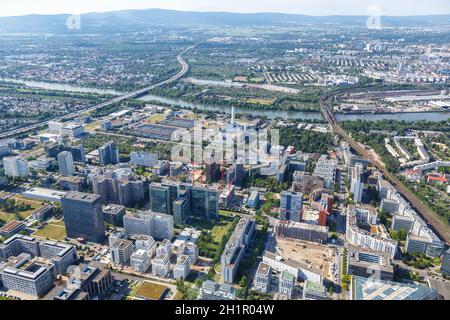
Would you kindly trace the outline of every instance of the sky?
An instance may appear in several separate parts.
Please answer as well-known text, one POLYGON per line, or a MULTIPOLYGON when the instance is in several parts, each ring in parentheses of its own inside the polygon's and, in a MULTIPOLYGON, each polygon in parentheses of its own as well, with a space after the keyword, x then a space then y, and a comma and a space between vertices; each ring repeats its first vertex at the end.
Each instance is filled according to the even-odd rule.
POLYGON ((248 13, 255 12, 272 12, 295 13, 311 15, 367 15, 371 6, 378 6, 382 15, 415 15, 450 14, 450 0, 444 0, 325 0, 15 0, 11 1, 3 0, 0 6, 0 16, 13 16, 31 14, 55 14, 59 13, 80 14, 88 12, 100 12, 130 9, 142 9, 157 8, 190 11, 219 11, 248 13))

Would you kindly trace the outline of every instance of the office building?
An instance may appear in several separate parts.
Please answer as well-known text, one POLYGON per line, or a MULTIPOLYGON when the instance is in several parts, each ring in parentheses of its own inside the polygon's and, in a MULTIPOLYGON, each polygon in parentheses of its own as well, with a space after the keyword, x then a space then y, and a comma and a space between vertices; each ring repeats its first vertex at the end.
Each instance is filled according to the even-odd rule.
POLYGON ((294 292, 295 284, 295 276, 287 271, 283 271, 280 276, 279 283, 279 288, 278 292, 281 294, 288 296, 288 298, 292 298, 294 292))
POLYGON ((136 235, 144 235, 151 236, 156 239, 160 240, 165 239, 172 239, 174 232, 174 226, 173 217, 169 215, 147 211, 145 212, 128 213, 123 217, 125 231, 127 235, 131 236, 136 235))
POLYGON ((7 157, 3 158, 3 163, 5 174, 7 177, 16 178, 25 178, 29 176, 28 164, 26 160, 21 158, 22 157, 15 156, 17 157, 7 157))
POLYGON ((272 280, 272 268, 267 264, 263 262, 260 262, 255 276, 254 283, 255 290, 262 291, 260 292, 268 293, 270 289, 270 285, 272 280))
POLYGON ((12 290, 20 292, 36 298, 39 298, 46 294, 53 286, 53 282, 56 277, 56 272, 53 264, 48 260, 40 258, 33 258, 29 253, 22 253, 15 257, 10 257, 5 265, 0 268, 0 276, 4 288, 8 290, 12 290))
POLYGON ((248 199, 247 203, 248 207, 257 209, 256 208, 258 207, 260 199, 260 195, 258 191, 252 191, 248 199))
POLYGON ((391 264, 391 260, 388 254, 358 247, 352 246, 348 246, 347 267, 347 274, 352 275, 364 277, 376 277, 382 280, 393 280, 394 270, 393 266, 391 264))
POLYGON ((280 192, 280 220, 288 220, 296 222, 300 222, 301 218, 303 198, 303 194, 295 192, 285 191, 280 192))
POLYGON ((274 234, 278 237, 282 237, 296 239, 324 244, 327 243, 328 233, 328 227, 319 225, 298 222, 278 220, 276 223, 274 230, 274 234))
POLYGON ((186 255, 182 255, 177 258, 177 261, 175 267, 174 265, 173 273, 174 279, 178 280, 180 279, 185 280, 189 276, 190 270, 190 266, 189 257, 186 255))
POLYGON ((205 173, 206 181, 207 183, 211 183, 219 181, 221 177, 220 166, 214 159, 206 159, 205 162, 205 173))
POLYGON ((123 218, 126 212, 126 208, 121 205, 109 204, 107 205, 102 207, 103 214, 104 220, 107 223, 113 225, 111 226, 122 227, 123 225, 123 218))
POLYGON ((111 271, 107 266, 108 265, 98 262, 93 261, 86 264, 81 264, 77 267, 73 269, 69 276, 66 286, 66 290, 72 291, 75 290, 80 290, 88 295, 88 299, 92 300, 95 299, 103 299, 110 290, 114 283, 111 271))
POLYGON ((352 276, 349 294, 349 299, 352 300, 424 300, 436 300, 438 296, 437 290, 431 288, 419 285, 408 284, 371 278, 367 278, 356 276, 352 276))
POLYGON ((120 240, 114 242, 112 246, 110 248, 112 261, 116 264, 123 265, 129 265, 131 255, 133 254, 133 242, 129 240, 124 239, 120 239, 120 240))
POLYGON ((184 193, 177 199, 172 203, 172 208, 174 220, 174 223, 179 226, 180 226, 184 225, 189 217, 190 213, 190 206, 189 197, 184 193))
POLYGON ((107 204, 111 203, 126 206, 133 206, 136 204, 140 204, 144 199, 144 183, 140 180, 135 180, 133 175, 130 169, 119 169, 106 171, 104 175, 96 175, 92 177, 93 187, 93 192, 100 196, 103 204, 107 204))
POLYGON ((0 260, 5 261, 11 257, 16 257, 23 253, 29 254, 33 257, 41 257, 47 259, 53 263, 55 271, 59 274, 62 274, 66 272, 68 267, 76 262, 78 258, 75 246, 59 242, 51 241, 39 241, 35 238, 28 236, 16 234, 0 244, 0 260))
POLYGON ((58 158, 58 162, 60 173, 63 176, 72 176, 74 173, 74 166, 73 157, 71 153, 67 151, 62 151, 64 152, 59 153, 57 157, 58 158))
POLYGON ((8 238, 19 232, 25 228, 26 226, 23 222, 15 220, 11 220, 13 221, 8 222, 0 228, 0 236, 5 237, 3 238, 8 238))
POLYGON ((362 179, 363 167, 360 163, 358 163, 353 167, 351 177, 351 188, 350 190, 353 194, 353 199, 355 203, 361 203, 363 191, 363 183, 362 179))
POLYGON ((133 270, 139 272, 145 273, 150 268, 151 264, 151 258, 146 250, 138 249, 131 255, 130 259, 130 263, 133 270))
POLYGON ((443 275, 450 276, 450 249, 447 249, 447 250, 442 257, 442 260, 441 271, 443 275))
POLYGON ((158 162, 158 158, 157 154, 150 153, 137 151, 138 152, 131 152, 130 155, 130 164, 137 166, 147 167, 151 167, 155 166, 158 162))
POLYGON ((104 241, 105 237, 104 221, 100 196, 91 194, 76 192, 68 192, 61 200, 62 207, 67 235, 70 238, 80 238, 87 241, 101 243, 104 241))
POLYGON ((325 286, 311 281, 306 280, 304 283, 303 290, 303 299, 306 300, 327 300, 327 294, 325 286))
POLYGON ((154 184, 154 183, 149 186, 150 202, 150 210, 154 212, 162 213, 167 214, 172 214, 172 210, 171 193, 169 186, 164 186, 160 184, 154 184))
POLYGON ((119 151, 117 148, 116 144, 113 142, 109 142, 104 145, 98 150, 99 152, 99 161, 102 165, 115 164, 119 163, 120 162, 119 157, 119 151))
POLYGON ((219 194, 217 190, 208 188, 198 187, 190 187, 188 190, 189 199, 190 207, 190 215, 193 217, 202 219, 207 220, 218 220, 218 210, 219 194))

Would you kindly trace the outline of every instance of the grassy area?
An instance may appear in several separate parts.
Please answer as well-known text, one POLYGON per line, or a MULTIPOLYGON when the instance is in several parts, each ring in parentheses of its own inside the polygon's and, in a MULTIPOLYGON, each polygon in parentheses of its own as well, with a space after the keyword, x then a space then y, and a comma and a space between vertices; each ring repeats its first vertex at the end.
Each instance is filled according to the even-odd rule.
POLYGON ((34 233, 33 232, 33 236, 35 236, 53 240, 61 241, 65 239, 67 237, 65 227, 57 224, 48 224, 34 233))
POLYGON ((272 105, 274 102, 274 100, 270 99, 265 99, 259 98, 261 99, 253 98, 249 98, 245 100, 245 102, 253 104, 267 105, 268 106, 272 105))
POLYGON ((233 224, 234 218, 230 217, 221 216, 219 224, 216 225, 212 228, 211 233, 212 238, 214 242, 219 243, 221 242, 223 236, 224 236, 229 233, 229 232, 233 226, 233 224))
POLYGON ((144 281, 138 288, 134 294, 134 296, 138 298, 142 298, 154 300, 160 300, 168 288, 166 286, 154 283, 149 283, 151 282, 144 281))
POLYGON ((6 212, 0 211, 0 220, 2 223, 6 223, 13 220, 17 220, 17 216, 21 218, 21 219, 25 219, 32 215, 33 213, 44 206, 44 204, 40 202, 32 200, 22 198, 21 196, 16 196, 11 198, 15 200, 15 205, 30 205, 31 207, 29 210, 13 212, 6 212))

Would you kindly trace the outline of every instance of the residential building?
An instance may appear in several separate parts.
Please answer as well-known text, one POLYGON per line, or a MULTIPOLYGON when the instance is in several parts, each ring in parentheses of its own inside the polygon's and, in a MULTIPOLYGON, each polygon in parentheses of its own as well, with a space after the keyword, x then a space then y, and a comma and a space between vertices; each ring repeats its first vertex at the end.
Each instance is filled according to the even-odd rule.
POLYGON ((248 246, 253 238, 255 230, 255 221, 251 220, 247 218, 241 218, 235 228, 235 229, 229 239, 221 256, 221 268, 222 278, 224 282, 229 283, 233 283, 235 280, 235 276, 237 272, 239 264, 243 256, 247 246, 248 246))
POLYGON ((155 276, 166 278, 169 274, 170 270, 170 258, 168 254, 165 254, 161 255, 157 255, 152 261, 152 275, 155 276))
POLYGON ((150 268, 151 264, 151 258, 148 251, 141 249, 139 249, 133 253, 130 257, 130 263, 133 270, 139 272, 145 273, 150 268))
POLYGON ((124 239, 120 239, 120 240, 114 242, 112 246, 110 248, 112 261, 116 264, 123 265, 129 265, 130 261, 130 258, 133 253, 133 242, 129 240, 124 239))
POLYGON ((210 280, 204 281, 200 290, 200 300, 236 300, 236 289, 228 284, 222 284, 220 285, 210 280))
POLYGON ((353 194, 353 199, 355 203, 361 203, 363 191, 363 183, 362 178, 363 168, 362 164, 358 163, 352 168, 351 181, 351 186, 350 190, 353 194))
POLYGON ((301 216, 303 201, 303 194, 301 193, 286 191, 282 191, 280 194, 280 220, 288 220, 296 222, 301 222, 301 216))
POLYGON ((186 255, 180 255, 177 259, 176 265, 174 267, 173 272, 174 278, 178 280, 181 279, 185 280, 189 276, 190 270, 190 266, 189 257, 186 255))

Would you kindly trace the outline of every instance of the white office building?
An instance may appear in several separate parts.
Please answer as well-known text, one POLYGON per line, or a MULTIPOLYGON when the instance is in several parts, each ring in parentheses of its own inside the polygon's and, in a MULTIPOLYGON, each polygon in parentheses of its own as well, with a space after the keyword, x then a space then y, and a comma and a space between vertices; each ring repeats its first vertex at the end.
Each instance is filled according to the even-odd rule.
POLYGON ((72 176, 74 173, 74 163, 72 153, 67 151, 62 151, 64 152, 59 153, 57 157, 58 158, 58 162, 60 173, 63 176, 72 176))
POLYGON ((165 239, 172 239, 174 234, 174 225, 173 216, 149 211, 144 211, 146 212, 129 213, 126 214, 123 219, 125 232, 129 236, 144 235, 151 236, 156 239, 160 240, 165 239))
POLYGON ((7 157, 3 158, 3 164, 5 172, 6 177, 17 178, 25 178, 29 176, 28 164, 26 160, 21 158, 22 157, 15 156, 17 157, 7 157))

